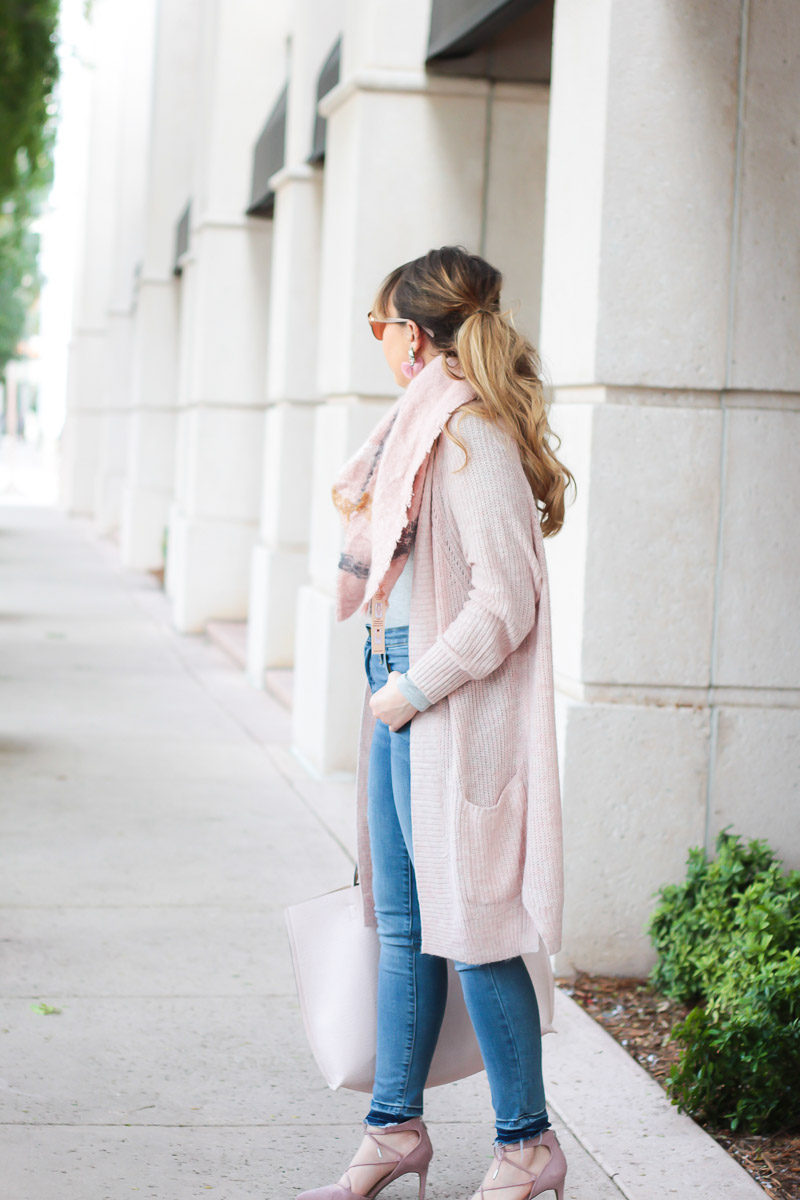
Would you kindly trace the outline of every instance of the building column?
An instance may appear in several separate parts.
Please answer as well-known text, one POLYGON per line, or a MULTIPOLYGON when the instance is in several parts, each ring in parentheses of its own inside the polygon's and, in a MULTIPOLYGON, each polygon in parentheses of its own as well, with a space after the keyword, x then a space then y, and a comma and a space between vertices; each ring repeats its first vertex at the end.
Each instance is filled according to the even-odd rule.
POLYGON ((166 532, 174 485, 174 468, 177 415, 177 350, 179 307, 179 281, 170 277, 159 278, 154 272, 142 280, 138 293, 132 357, 132 401, 126 479, 123 489, 120 535, 120 556, 124 565, 142 570, 157 570, 164 568, 166 532))
POLYGON ((121 518, 123 489, 126 481, 131 422, 134 328, 137 283, 141 269, 145 238, 145 204, 147 149, 149 139, 155 42, 156 0, 148 0, 134 9, 119 5, 117 18, 121 54, 117 117, 114 141, 114 185, 112 197, 113 243, 109 264, 105 378, 106 386, 95 488, 94 517, 99 533, 117 532, 121 518))
POLYGON ((204 0, 202 94, 198 109, 199 128, 196 141, 200 155, 195 167, 188 252, 182 277, 175 499, 170 509, 166 578, 175 624, 180 631, 199 631, 212 618, 243 619, 247 614, 251 551, 257 535, 260 502, 268 321, 271 222, 244 216, 249 200, 253 149, 263 117, 286 74, 283 5, 266 7, 255 0, 233 6, 204 0))
POLYGON ((201 631, 210 618, 245 618, 247 610, 251 550, 258 530, 264 414, 264 386, 270 228, 267 223, 244 217, 222 220, 206 217, 190 230, 191 260, 184 266, 181 335, 186 338, 185 389, 178 412, 175 495, 170 511, 166 579, 176 628, 183 632, 201 631))
POLYGON ((72 336, 68 350, 66 419, 61 441, 61 500, 68 511, 94 516, 100 533, 115 531, 119 521, 130 412, 131 352, 136 269, 142 253, 144 180, 142 169, 148 126, 156 0, 132 8, 110 0, 96 12, 86 52, 95 57, 82 261, 78 267, 72 336))
POLYGON ((490 256, 509 275, 504 300, 522 303, 521 324, 538 325, 539 278, 524 267, 540 260, 546 96, 542 88, 508 85, 493 88, 487 80, 429 76, 424 69, 430 6, 421 1, 402 10, 380 9, 362 0, 349 6, 344 30, 341 81, 319 106, 328 121, 323 213, 319 388, 324 400, 317 410, 312 491, 312 522, 309 557, 310 582, 300 590, 297 620, 293 722, 295 752, 315 771, 326 774, 353 770, 364 685, 361 649, 365 635, 363 615, 336 623, 334 596, 342 527, 331 501, 331 484, 346 458, 359 446, 399 392, 365 320, 379 283, 392 268, 439 245, 459 243, 490 256), (502 231, 504 201, 523 223, 515 237, 502 231))
POLYGON ((293 666, 298 591, 308 578, 308 543, 311 514, 311 471, 317 391, 317 358, 323 175, 322 165, 310 165, 318 75, 341 30, 343 4, 334 1, 321 5, 300 4, 292 8, 290 29, 291 73, 288 83, 285 135, 285 165, 269 182, 274 195, 270 322, 268 348, 267 396, 259 537, 253 549, 247 635, 247 674, 255 686, 263 687, 266 670, 293 666))
POLYGON ((107 327, 110 287, 110 265, 114 252, 115 216, 115 147, 119 132, 118 117, 122 46, 118 8, 112 2, 97 8, 88 31, 85 50, 94 63, 90 105, 90 123, 83 223, 80 233, 83 248, 77 260, 72 328, 67 350, 66 414, 59 444, 59 500, 68 513, 90 516, 95 513, 96 481, 101 460, 102 431, 107 397, 107 327))
POLYGON ((133 310, 128 306, 108 311, 104 352, 106 359, 104 374, 105 382, 105 402, 100 422, 97 473, 95 479, 93 510, 96 530, 102 534, 113 534, 118 529, 126 471, 131 414, 131 395, 130 388, 132 364, 133 310))
POLYGON ((130 434, 120 533, 120 554, 124 565, 140 569, 156 569, 164 567, 166 531, 173 492, 178 392, 178 334, 180 310, 180 280, 175 274, 175 224, 191 193, 193 133, 198 96, 200 31, 196 0, 159 0, 145 211, 144 254, 138 281, 132 353, 130 434))
POLYGON ((380 347, 371 337, 365 318, 380 280, 393 266, 447 240, 478 244, 482 201, 480 156, 486 114, 485 85, 480 81, 445 81, 451 91, 428 96, 422 67, 429 4, 414 2, 399 24, 387 14, 368 14, 366 2, 350 5, 343 35, 341 81, 319 106, 328 123, 324 190, 320 338, 319 389, 324 398, 316 417, 309 561, 310 582, 299 591, 295 661, 293 736, 296 753, 318 774, 353 770, 364 682, 361 649, 365 634, 364 619, 357 614, 343 624, 335 621, 335 584, 341 533, 339 518, 331 502, 331 485, 341 465, 362 442, 399 391, 388 371, 380 347), (450 150, 453 176, 441 179, 442 147, 450 150), (413 148, 413 171, 397 146, 413 148), (371 61, 393 64, 368 73, 371 61))
POLYGON ((265 669, 293 665, 297 595, 308 574, 308 536, 311 498, 310 485, 314 433, 316 345, 322 179, 320 170, 308 166, 287 168, 273 181, 275 192, 271 293, 274 299, 269 333, 268 404, 265 421, 260 527, 258 540, 253 548, 247 642, 247 673, 252 682, 263 687, 265 669))
POLYGON ((796 788, 800 649, 787 617, 799 584, 791 511, 800 497, 791 452, 799 433, 800 343, 790 332, 800 321, 800 284, 790 265, 800 247, 794 204, 800 173, 788 105, 800 36, 791 0, 711 0, 673 6, 641 6, 633 0, 557 0, 555 23, 543 286, 542 350, 556 389, 551 421, 563 439, 560 454, 578 479, 578 498, 560 535, 549 543, 568 881, 564 944, 556 968, 640 974, 654 961, 645 929, 659 885, 683 879, 688 847, 713 844, 716 831, 730 821, 745 836, 767 836, 794 864, 800 860, 800 833, 787 818, 789 786, 796 788))

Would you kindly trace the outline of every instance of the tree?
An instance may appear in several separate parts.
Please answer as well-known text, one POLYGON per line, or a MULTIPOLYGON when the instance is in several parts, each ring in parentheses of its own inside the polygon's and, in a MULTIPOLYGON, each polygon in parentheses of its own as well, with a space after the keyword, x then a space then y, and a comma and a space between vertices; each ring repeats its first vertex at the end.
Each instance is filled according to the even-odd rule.
POLYGON ((26 331, 27 314, 42 284, 37 262, 39 239, 30 226, 44 205, 52 181, 55 132, 55 106, 51 96, 59 75, 56 35, 60 0, 0 0, 0 212, 0 374, 26 331))

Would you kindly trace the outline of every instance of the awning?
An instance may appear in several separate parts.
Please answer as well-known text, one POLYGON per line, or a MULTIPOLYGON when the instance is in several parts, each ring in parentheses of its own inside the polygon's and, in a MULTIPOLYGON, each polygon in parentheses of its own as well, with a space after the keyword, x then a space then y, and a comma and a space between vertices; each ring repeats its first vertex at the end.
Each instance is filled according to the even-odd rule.
POLYGON ((516 17, 535 6, 538 0, 433 0, 431 12, 431 23, 427 56, 428 60, 438 57, 455 57, 466 54, 481 47, 487 39, 516 17))
POLYGON ((173 268, 174 275, 179 276, 182 272, 181 258, 188 251, 189 241, 191 200, 190 200, 176 223, 175 232, 175 244, 173 268))
POLYGON ((316 93, 315 116, 312 137, 312 147, 307 162, 311 164, 321 163, 324 159, 326 142, 326 119, 319 114, 316 107, 321 99, 338 83, 340 78, 341 40, 341 35, 336 41, 321 68, 317 80, 316 93))
POLYGON ((498 80, 538 83, 549 83, 554 0, 433 0, 426 65, 433 72, 498 80))
POLYGON ((286 124, 288 83, 283 87, 254 147, 250 206, 246 209, 247 214, 253 216, 272 217, 274 213, 274 193, 269 186, 269 180, 283 167, 285 159, 286 124))

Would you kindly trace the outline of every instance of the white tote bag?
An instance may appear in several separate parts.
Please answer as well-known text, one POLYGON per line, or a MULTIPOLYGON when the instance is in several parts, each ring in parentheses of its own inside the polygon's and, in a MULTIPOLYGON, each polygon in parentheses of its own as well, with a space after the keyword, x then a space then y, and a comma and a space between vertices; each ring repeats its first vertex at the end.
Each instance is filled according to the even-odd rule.
MULTIPOLYGON (((285 912, 301 1012, 310 1047, 325 1080, 333 1090, 341 1087, 368 1093, 373 1089, 377 1027, 377 988, 379 945, 376 927, 364 925, 360 885, 347 886, 287 908, 285 912)), ((445 1014, 426 1086, 435 1086, 472 1075, 484 1067, 454 964, 448 959, 448 990, 445 1014)), ((553 1032, 554 981, 549 957, 541 940, 538 951, 523 956, 537 994, 542 1033, 553 1032)))

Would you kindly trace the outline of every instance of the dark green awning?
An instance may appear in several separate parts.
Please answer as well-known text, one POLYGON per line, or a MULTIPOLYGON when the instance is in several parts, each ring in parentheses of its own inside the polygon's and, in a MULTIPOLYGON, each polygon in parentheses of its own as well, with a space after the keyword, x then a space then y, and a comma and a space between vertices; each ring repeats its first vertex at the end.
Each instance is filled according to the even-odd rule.
MULTIPOLYGON (((334 44, 321 69, 318 76, 316 91, 316 104, 338 84, 340 76, 341 44, 341 35, 334 44)), ((311 164, 321 163, 324 159, 326 142, 326 119, 319 114, 315 106, 315 116, 312 137, 312 145, 311 152, 307 160, 311 164)))
POLYGON ((537 0, 433 0, 427 60, 438 57, 455 57, 469 53, 483 46, 487 39, 516 17, 535 6, 537 0))
POLYGON ((181 258, 188 251, 189 240, 191 201, 190 200, 176 223, 175 232, 175 244, 173 268, 173 273, 178 276, 183 272, 180 263, 181 258))
POLYGON ((549 83, 554 0, 433 0, 426 65, 432 72, 504 81, 549 83))
POLYGON ((288 84, 283 87, 255 145, 253 160, 251 200, 246 214, 267 217, 272 217, 274 213, 274 193, 269 186, 269 179, 283 167, 285 160, 286 121, 288 84))

